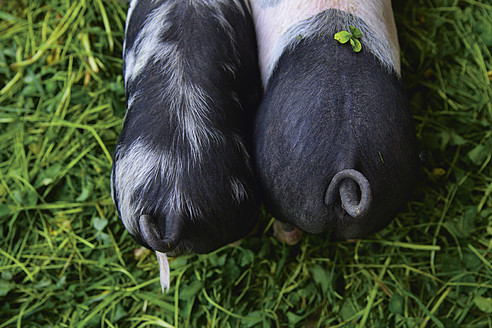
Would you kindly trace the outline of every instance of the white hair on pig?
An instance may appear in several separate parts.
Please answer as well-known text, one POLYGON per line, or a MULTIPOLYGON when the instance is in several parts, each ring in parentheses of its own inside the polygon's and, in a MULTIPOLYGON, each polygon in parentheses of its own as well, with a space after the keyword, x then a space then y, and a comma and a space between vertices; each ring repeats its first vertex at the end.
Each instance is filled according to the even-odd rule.
POLYGON ((264 86, 265 86, 279 58, 286 49, 292 48, 302 40, 314 37, 327 36, 332 38, 335 33, 339 32, 340 27, 348 31, 350 25, 358 28, 362 33, 361 41, 363 46, 382 62, 384 67, 400 76, 400 55, 396 27, 390 0, 349 0, 345 1, 333 0, 316 0, 303 2, 298 0, 252 0, 253 13, 258 40, 260 67, 264 86), (328 11, 325 15, 322 13, 330 9, 337 9, 337 11, 328 11))

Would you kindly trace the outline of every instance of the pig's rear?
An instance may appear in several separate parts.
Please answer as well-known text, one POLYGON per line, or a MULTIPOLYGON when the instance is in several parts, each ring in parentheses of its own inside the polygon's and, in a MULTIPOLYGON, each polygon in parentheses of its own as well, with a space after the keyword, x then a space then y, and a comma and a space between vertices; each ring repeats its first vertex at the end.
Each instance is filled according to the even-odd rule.
POLYGON ((326 28, 310 35, 298 35, 299 40, 285 48, 268 79, 264 98, 257 115, 255 131, 256 149, 256 164, 266 195, 267 206, 277 219, 294 224, 303 230, 314 234, 332 230, 336 238, 357 238, 378 230, 388 224, 409 197, 416 178, 417 160, 416 142, 412 121, 397 73, 382 62, 363 44, 361 53, 355 53, 349 45, 341 45, 332 37, 336 32, 347 29, 347 25, 355 23, 362 27, 367 27, 363 21, 338 10, 330 9, 310 18, 313 22, 327 21, 326 28))
POLYGON ((191 1, 169 0, 143 1, 133 0, 129 10, 125 35, 124 58, 125 88, 127 99, 127 112, 123 128, 115 152, 112 176, 112 195, 119 215, 128 231, 139 243, 156 251, 160 264, 162 289, 169 287, 169 267, 166 254, 175 256, 187 253, 208 253, 247 234, 256 224, 259 201, 256 192, 256 181, 247 149, 251 146, 250 130, 260 94, 260 80, 257 62, 256 43, 253 24, 247 4, 241 0, 191 1))

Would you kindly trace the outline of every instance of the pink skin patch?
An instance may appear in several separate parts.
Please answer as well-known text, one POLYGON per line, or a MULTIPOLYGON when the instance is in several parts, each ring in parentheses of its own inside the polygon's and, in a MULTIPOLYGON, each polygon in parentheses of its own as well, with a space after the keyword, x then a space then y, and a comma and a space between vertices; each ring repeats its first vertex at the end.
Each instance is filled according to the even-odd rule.
POLYGON ((276 239, 289 245, 293 245, 297 244, 300 240, 303 234, 301 230, 294 226, 288 225, 276 220, 273 225, 273 234, 276 239))
POLYGON ((327 9, 337 9, 361 18, 378 38, 388 43, 386 53, 380 55, 387 59, 398 73, 400 68, 399 57, 399 48, 396 29, 390 0, 281 0, 269 6, 262 5, 262 0, 251 0, 251 5, 258 41, 259 63, 264 83, 266 82, 276 61, 287 44, 289 40, 282 40, 283 35, 292 27, 301 21, 305 20, 327 9))

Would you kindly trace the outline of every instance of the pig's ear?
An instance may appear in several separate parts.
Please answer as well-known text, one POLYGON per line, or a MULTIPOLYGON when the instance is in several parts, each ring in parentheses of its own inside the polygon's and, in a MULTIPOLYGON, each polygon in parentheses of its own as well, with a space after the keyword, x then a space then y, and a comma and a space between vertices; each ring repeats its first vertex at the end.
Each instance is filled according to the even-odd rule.
POLYGON ((156 223, 151 216, 147 215, 142 215, 139 219, 139 224, 141 237, 147 245, 151 247, 154 251, 158 251, 162 253, 166 253, 172 250, 176 247, 179 242, 179 237, 180 229, 179 220, 173 217, 166 217, 165 222, 165 229, 163 237, 156 223))
POLYGON ((337 197, 336 193, 339 192, 340 196, 341 206, 346 212, 350 216, 354 218, 360 218, 365 216, 369 210, 372 200, 371 188, 369 182, 363 174, 358 171, 351 169, 347 169, 339 172, 334 176, 329 186, 325 195, 325 201, 326 205, 331 206, 334 204, 337 197), (357 184, 360 191, 358 192, 357 184))

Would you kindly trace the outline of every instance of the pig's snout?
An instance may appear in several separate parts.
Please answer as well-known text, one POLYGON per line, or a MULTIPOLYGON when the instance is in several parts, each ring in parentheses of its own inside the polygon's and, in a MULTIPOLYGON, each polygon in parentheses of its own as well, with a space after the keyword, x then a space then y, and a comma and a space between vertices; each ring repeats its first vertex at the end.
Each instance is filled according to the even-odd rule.
POLYGON ((363 174, 356 170, 352 169, 346 169, 337 173, 332 179, 327 189, 325 196, 325 204, 330 207, 335 207, 334 210, 339 219, 343 219, 345 213, 355 219, 365 217, 370 208, 372 197, 371 188, 369 182, 363 174), (339 203, 335 200, 340 199, 339 203), (339 206, 342 208, 335 208, 339 206))

